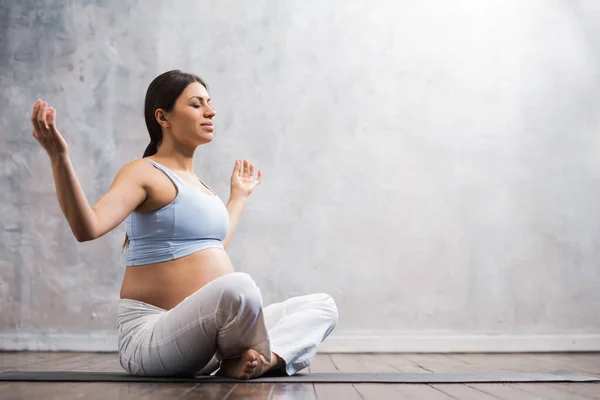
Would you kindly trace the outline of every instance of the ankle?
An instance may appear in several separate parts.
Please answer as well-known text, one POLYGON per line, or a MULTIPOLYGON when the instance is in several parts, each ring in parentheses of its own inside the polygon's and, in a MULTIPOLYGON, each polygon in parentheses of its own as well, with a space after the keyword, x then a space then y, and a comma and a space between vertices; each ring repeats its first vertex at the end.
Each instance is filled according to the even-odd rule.
POLYGON ((271 354, 271 363, 269 363, 269 369, 276 369, 281 368, 285 366, 285 361, 275 353, 273 351, 271 354))

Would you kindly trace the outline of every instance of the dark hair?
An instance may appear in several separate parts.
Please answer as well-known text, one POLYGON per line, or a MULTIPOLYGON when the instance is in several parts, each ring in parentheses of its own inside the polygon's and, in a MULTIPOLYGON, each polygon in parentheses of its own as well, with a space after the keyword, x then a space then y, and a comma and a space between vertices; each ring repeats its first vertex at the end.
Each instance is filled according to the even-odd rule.
POLYGON ((144 114, 146 124, 150 137, 150 143, 144 152, 143 157, 147 157, 153 155, 157 152, 162 140, 162 128, 156 119, 155 115, 156 109, 162 109, 167 112, 172 111, 177 99, 190 83, 197 82, 207 87, 204 81, 199 77, 193 74, 183 72, 179 70, 171 70, 156 77, 149 85, 145 98, 144 114))
MULTIPOLYGON (((150 84, 146 93, 144 107, 144 115, 146 124, 150 138, 150 142, 143 154, 143 158, 156 154, 163 138, 162 133, 162 128, 156 119, 155 115, 156 109, 161 109, 167 112, 172 111, 177 99, 185 89, 189 85, 194 82, 198 82, 208 89, 207 85, 201 78, 194 74, 183 72, 180 70, 172 70, 163 73, 156 77, 150 84)), ((123 249, 127 247, 129 243, 129 239, 126 234, 123 249)))

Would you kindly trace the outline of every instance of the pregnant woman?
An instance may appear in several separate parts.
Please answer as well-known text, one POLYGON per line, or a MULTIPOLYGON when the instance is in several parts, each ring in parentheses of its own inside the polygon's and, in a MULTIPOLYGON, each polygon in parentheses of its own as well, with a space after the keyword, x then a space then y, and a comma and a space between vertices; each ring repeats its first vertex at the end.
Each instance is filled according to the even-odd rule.
POLYGON ((104 235, 125 221, 127 259, 118 308, 119 357, 122 367, 131 374, 146 376, 171 376, 215 373, 236 379, 250 379, 269 373, 294 374, 308 366, 316 353, 317 347, 334 329, 338 316, 336 305, 329 295, 320 293, 296 297, 264 307, 259 289, 249 274, 236 272, 225 250, 230 240, 249 195, 261 181, 262 173, 246 160, 236 160, 231 178, 230 198, 226 204, 193 171, 193 159, 196 148, 213 140, 215 112, 212 107, 206 85, 198 76, 177 70, 162 73, 152 81, 146 92, 144 114, 151 141, 142 158, 128 163, 117 174, 108 192, 93 206, 86 199, 69 157, 68 145, 56 127, 56 110, 39 99, 32 109, 33 136, 49 155, 60 206, 76 239, 81 242, 93 240, 104 235))

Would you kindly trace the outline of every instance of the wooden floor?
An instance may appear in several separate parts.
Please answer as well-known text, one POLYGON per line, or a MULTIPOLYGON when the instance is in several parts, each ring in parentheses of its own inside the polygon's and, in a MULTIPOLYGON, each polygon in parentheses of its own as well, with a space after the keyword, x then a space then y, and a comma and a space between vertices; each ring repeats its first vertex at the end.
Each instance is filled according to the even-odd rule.
MULTIPOLYGON (((430 400, 443 399, 570 399, 600 399, 600 383, 533 383, 511 384, 287 384, 242 383, 238 384, 148 383, 62 383, 29 382, 0 382, 0 396, 1 400, 24 399, 83 399, 87 400, 134 399, 312 399, 426 399, 430 400)), ((600 353, 534 354, 318 354, 310 368, 312 372, 541 372, 563 369, 600 377, 600 353)), ((0 370, 47 370, 100 371, 122 371, 115 353, 92 353, 0 352, 0 370)))

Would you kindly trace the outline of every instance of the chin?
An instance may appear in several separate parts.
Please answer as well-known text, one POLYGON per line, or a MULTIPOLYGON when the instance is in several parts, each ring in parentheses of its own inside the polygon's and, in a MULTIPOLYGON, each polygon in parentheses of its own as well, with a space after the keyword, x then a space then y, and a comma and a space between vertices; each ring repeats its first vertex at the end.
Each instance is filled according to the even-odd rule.
POLYGON ((206 135, 208 134, 203 134, 200 139, 200 144, 204 144, 212 142, 214 137, 212 134, 206 135))

